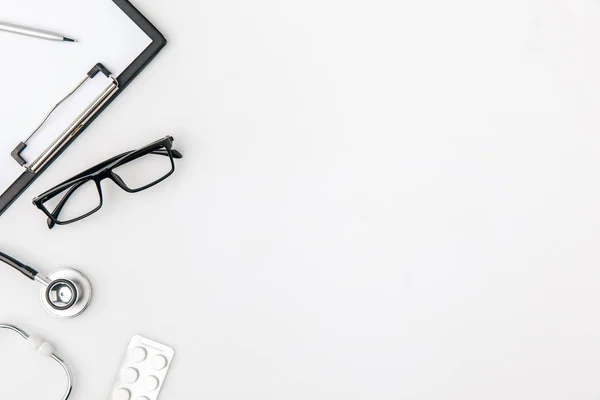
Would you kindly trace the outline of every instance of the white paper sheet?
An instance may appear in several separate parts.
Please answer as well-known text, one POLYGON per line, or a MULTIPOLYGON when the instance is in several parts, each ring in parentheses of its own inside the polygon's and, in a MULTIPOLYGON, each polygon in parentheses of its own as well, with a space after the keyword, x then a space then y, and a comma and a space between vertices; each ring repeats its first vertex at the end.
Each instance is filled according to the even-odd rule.
MULTIPOLYGON (((0 32, 0 77, 20 82, 21 90, 8 92, 0 89, 0 195, 24 170, 10 157, 10 152, 33 131, 54 105, 73 89, 96 63, 102 62, 116 77, 151 43, 150 38, 141 30, 110 0, 0 0, 0 21, 51 31, 77 39, 77 43, 55 42, 0 32)), ((56 111, 23 154, 26 160, 30 162, 69 125, 72 120, 106 87, 109 81, 99 73, 96 78, 87 82, 78 93, 56 111)))

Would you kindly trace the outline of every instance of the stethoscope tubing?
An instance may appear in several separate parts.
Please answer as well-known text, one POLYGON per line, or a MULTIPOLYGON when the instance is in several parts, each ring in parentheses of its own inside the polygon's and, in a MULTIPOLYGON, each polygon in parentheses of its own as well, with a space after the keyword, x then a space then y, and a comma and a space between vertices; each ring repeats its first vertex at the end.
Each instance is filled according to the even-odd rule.
POLYGON ((38 275, 38 271, 29 266, 24 264, 10 256, 0 251, 0 261, 4 262, 18 271, 24 275, 28 278, 32 280, 36 280, 36 276, 38 275))
MULTIPOLYGON (((68 364, 53 352, 48 356, 61 365, 65 372, 67 377, 67 391, 61 400, 67 400, 71 394, 73 389, 73 375, 71 369, 68 364)), ((6 329, 12 331, 16 333, 26 340, 30 338, 29 334, 17 327, 13 325, 4 324, 0 324, 0 329, 6 329)))

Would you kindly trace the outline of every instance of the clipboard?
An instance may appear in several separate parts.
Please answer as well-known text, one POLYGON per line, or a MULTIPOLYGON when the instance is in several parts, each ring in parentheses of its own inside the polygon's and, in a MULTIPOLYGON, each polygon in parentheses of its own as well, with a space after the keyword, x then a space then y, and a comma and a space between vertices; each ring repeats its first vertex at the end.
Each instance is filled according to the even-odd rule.
POLYGON ((69 147, 120 94, 157 55, 168 42, 158 29, 127 0, 111 0, 149 39, 149 43, 134 60, 115 77, 111 73, 110 69, 100 61, 91 67, 90 71, 81 71, 84 78, 79 84, 53 107, 50 112, 38 127, 31 133, 27 139, 16 144, 10 155, 0 153, 0 157, 11 157, 14 163, 20 164, 24 169, 20 175, 0 196, 0 216, 4 213, 48 167, 69 147), (37 155, 26 157, 22 154, 27 149, 27 143, 47 121, 59 107, 91 81, 96 81, 86 92, 94 94, 92 101, 86 105, 57 137, 37 155), (93 92, 99 88, 99 93, 93 92), (95 83, 101 80, 106 82, 95 83))

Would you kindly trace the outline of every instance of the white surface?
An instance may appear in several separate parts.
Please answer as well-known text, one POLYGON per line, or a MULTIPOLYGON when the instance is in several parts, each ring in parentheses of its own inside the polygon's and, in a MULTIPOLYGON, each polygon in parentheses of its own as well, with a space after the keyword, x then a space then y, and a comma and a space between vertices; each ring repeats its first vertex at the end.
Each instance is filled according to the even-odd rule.
MULTIPOLYGON (((78 380, 72 399, 107 399, 127 341, 136 332, 173 346, 178 351, 160 399, 210 399, 597 399, 600 394, 600 323, 596 317, 599 289, 600 190, 599 185, 600 3, 589 0, 427 1, 220 1, 147 0, 135 2, 171 41, 159 57, 0 221, 0 247, 46 271, 66 264, 78 267, 91 277, 96 295, 91 306, 79 319, 64 322, 46 315, 39 303, 37 286, 0 267, 0 318, 46 337, 72 365, 78 380), (48 232, 42 214, 31 206, 30 199, 67 176, 118 152, 138 147, 170 133, 185 156, 172 178, 150 191, 131 196, 106 183, 104 210, 83 223, 48 232)), ((50 398, 52 378, 39 378, 40 385, 28 387, 24 399, 50 398)), ((15 398, 5 370, 1 370, 0 398, 15 398)), ((3 94, 19 83, 5 80, 3 94)), ((1 364, 24 367, 27 359, 1 364)))
MULTIPOLYGON (((150 43, 150 38, 142 31, 110 0, 62 0, 54 1, 32 0, 0 0, 0 21, 46 30, 78 39, 78 43, 52 42, 4 32, 0 32, 0 50, 4 56, 0 65, 0 75, 11 80, 11 86, 3 88, 0 98, 0 131, 2 135, 0 142, 0 193, 4 191, 22 173, 22 169, 10 156, 11 151, 31 134, 53 107, 76 87, 91 69, 100 62, 117 77, 150 43)), ((22 155, 29 163, 33 162, 85 109, 112 81, 100 74, 87 82, 56 110, 31 140, 22 155)))

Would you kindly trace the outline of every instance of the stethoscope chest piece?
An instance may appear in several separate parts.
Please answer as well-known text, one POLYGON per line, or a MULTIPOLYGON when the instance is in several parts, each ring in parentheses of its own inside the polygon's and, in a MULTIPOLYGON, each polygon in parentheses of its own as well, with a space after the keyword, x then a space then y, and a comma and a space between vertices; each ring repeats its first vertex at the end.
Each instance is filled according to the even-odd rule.
POLYGON ((81 314, 87 307, 91 301, 92 293, 91 285, 88 279, 78 271, 70 268, 63 268, 55 271, 49 274, 45 280, 38 279, 42 284, 40 292, 41 300, 44 307, 50 314, 60 318, 73 318, 81 314))

